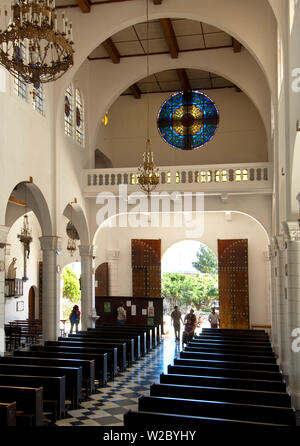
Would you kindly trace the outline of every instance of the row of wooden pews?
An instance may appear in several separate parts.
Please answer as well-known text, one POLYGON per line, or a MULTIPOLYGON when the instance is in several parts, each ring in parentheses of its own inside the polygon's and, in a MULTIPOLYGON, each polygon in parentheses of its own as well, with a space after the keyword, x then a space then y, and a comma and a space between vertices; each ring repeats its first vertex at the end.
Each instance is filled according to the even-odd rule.
POLYGON ((100 324, 97 328, 60 338, 56 341, 46 341, 42 344, 32 344, 28 350, 20 349, 15 349, 12 354, 0 358, 0 401, 2 405, 0 411, 0 424, 41 426, 47 423, 46 419, 53 423, 64 417, 69 409, 77 409, 82 401, 97 391, 97 387, 104 387, 109 379, 114 379, 120 372, 124 372, 132 363, 148 353, 160 342, 160 328, 156 326, 130 326, 104 325, 100 324), (14 402, 15 416, 11 416, 14 402))
POLYGON ((40 320, 31 320, 28 319, 24 320, 18 320, 12 321, 4 325, 5 335, 6 351, 10 351, 22 345, 27 345, 33 343, 37 343, 41 341, 42 337, 42 324, 40 320))
POLYGON ((203 329, 199 336, 195 336, 174 361, 173 365, 168 365, 168 374, 160 374, 160 382, 150 385, 150 396, 140 396, 138 404, 138 411, 130 411, 124 414, 124 424, 128 429, 143 425, 145 429, 152 426, 168 427, 181 426, 197 427, 209 425, 219 425, 225 427, 237 426, 260 427, 273 429, 282 426, 296 426, 296 414, 291 405, 291 398, 286 389, 286 385, 278 365, 267 334, 263 331, 218 329, 203 329))

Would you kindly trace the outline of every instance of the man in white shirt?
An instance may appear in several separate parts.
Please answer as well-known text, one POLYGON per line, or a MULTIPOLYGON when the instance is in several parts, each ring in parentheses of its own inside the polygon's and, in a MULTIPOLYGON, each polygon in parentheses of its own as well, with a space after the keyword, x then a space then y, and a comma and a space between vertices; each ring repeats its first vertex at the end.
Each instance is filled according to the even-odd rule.
POLYGON ((126 312, 125 307, 123 302, 117 309, 117 322, 119 325, 123 325, 125 324, 126 316, 126 312))
POLYGON ((220 319, 218 313, 215 312, 215 308, 213 307, 211 312, 208 317, 208 321, 210 322, 211 326, 211 328, 218 328, 218 324, 220 319))

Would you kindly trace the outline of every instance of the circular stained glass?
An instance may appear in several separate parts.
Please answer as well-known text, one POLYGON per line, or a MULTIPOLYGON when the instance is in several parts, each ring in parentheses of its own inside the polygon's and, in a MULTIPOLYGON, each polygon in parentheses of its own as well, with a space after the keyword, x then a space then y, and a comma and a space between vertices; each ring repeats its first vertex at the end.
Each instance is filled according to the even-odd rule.
POLYGON ((219 112, 214 102, 207 96, 198 90, 193 90, 187 93, 181 92, 173 94, 165 101, 160 109, 157 120, 158 129, 163 139, 173 147, 184 150, 192 150, 203 146, 212 138, 216 131, 219 120, 219 112))

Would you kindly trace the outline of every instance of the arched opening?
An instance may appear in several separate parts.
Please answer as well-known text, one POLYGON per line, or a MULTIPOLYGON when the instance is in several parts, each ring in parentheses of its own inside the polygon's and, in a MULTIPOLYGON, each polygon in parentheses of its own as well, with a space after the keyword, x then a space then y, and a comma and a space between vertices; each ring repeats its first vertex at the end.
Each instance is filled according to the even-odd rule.
POLYGON ((36 300, 37 296, 36 292, 36 288, 35 286, 31 286, 30 290, 29 288, 28 299, 28 318, 29 320, 33 320, 36 319, 36 300))
MULTIPOLYGON (((209 326, 208 321, 208 316, 213 306, 218 310, 218 301, 219 297, 218 288, 218 263, 216 255, 207 245, 196 240, 182 240, 169 247, 165 252, 162 259, 162 295, 164 298, 164 332, 174 336, 171 317, 170 315, 177 305, 183 317, 193 308, 197 319, 197 326, 196 333, 200 331, 202 326, 209 326)), ((181 329, 183 329, 183 325, 181 321, 181 329)))
MULTIPOLYGON (((71 325, 69 317, 75 304, 77 305, 81 311, 81 262, 73 262, 68 264, 63 268, 61 276, 61 281, 60 312, 60 331, 62 335, 70 332, 71 325)), ((78 327, 81 330, 81 320, 78 327)))

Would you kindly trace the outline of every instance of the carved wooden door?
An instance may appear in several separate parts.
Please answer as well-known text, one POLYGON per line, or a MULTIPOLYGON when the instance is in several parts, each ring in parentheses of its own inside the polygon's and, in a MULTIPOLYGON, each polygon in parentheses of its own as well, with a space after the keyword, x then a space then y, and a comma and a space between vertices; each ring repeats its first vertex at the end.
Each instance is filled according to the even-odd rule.
POLYGON ((132 239, 132 279, 133 297, 161 297, 161 240, 143 239, 132 239))
POLYGON ((219 297, 220 319, 220 328, 249 329, 249 299, 248 276, 248 241, 245 239, 238 239, 234 240, 218 240, 218 257, 219 279, 219 297))
POLYGON ((97 268, 95 272, 95 295, 98 296, 109 296, 109 280, 108 263, 101 263, 97 268))

